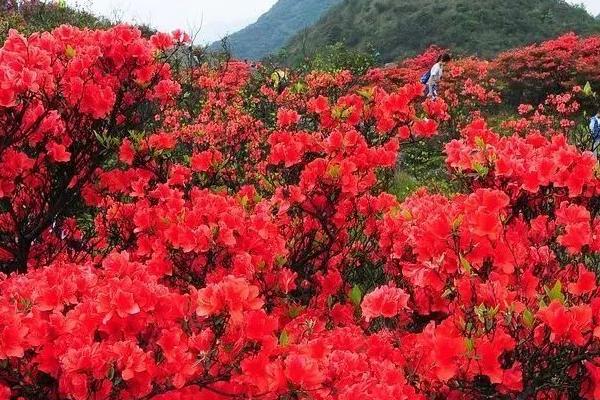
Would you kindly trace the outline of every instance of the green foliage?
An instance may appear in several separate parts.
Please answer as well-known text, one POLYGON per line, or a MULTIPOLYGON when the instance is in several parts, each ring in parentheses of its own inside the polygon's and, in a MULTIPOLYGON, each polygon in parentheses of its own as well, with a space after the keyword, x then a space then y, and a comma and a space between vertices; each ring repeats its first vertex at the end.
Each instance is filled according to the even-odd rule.
MULTIPOLYGON (((240 59, 259 60, 275 52, 285 45, 287 41, 301 30, 313 25, 326 11, 342 0, 279 0, 270 10, 259 18, 257 22, 228 37, 227 42, 233 55, 240 59)), ((219 50, 222 42, 217 42, 211 45, 211 50, 219 50)))
POLYGON ((362 298, 363 294, 359 286, 355 285, 348 293, 348 297, 350 301, 353 305, 357 307, 360 305, 362 298))
POLYGON ((300 69, 308 71, 338 72, 342 70, 348 70, 358 75, 362 75, 376 64, 376 55, 374 49, 366 52, 350 49, 342 43, 326 46, 320 50, 312 58, 302 61, 297 59, 296 63, 300 63, 300 69))
POLYGON ((346 0, 334 7, 312 27, 296 35, 286 46, 286 52, 292 58, 309 58, 324 46, 341 42, 353 49, 366 52, 372 44, 376 44, 383 62, 419 53, 433 43, 450 49, 456 52, 488 57, 507 49, 557 36, 567 31, 572 31, 582 34, 600 32, 600 22, 586 12, 582 7, 569 4, 563 0, 476 0, 346 0))
POLYGON ((459 188, 453 182, 449 180, 442 147, 444 139, 436 138, 437 139, 424 141, 422 140, 404 144, 400 157, 400 163, 388 189, 389 192, 396 195, 400 199, 404 199, 421 187, 425 187, 433 192, 447 194, 449 195, 457 192, 459 188))
POLYGON ((82 10, 66 6, 60 3, 56 4, 35 1, 37 2, 24 3, 17 9, 6 12, 0 13, 0 42, 4 42, 10 29, 15 29, 23 34, 28 35, 35 32, 50 31, 59 26, 65 24, 81 27, 86 27, 91 29, 108 27, 112 24, 107 19, 99 17, 82 10))
POLYGON ((286 330, 282 330, 280 334, 279 340, 279 344, 284 347, 289 345, 290 340, 289 339, 289 335, 286 330))
POLYGON ((423 186, 416 178, 408 173, 402 171, 398 171, 395 175, 389 191, 400 199, 402 200, 406 198, 415 191, 419 188, 423 186))
POLYGON ((561 281, 559 280, 558 279, 552 288, 544 287, 547 296, 549 300, 549 302, 556 300, 561 301, 559 302, 564 303, 565 299, 565 295, 563 294, 561 281))

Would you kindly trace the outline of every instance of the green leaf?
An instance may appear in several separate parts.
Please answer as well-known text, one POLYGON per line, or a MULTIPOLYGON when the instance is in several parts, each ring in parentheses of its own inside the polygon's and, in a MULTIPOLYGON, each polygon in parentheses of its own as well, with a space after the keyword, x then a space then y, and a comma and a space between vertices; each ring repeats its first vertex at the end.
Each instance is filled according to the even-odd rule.
POLYGON ((499 309, 499 305, 497 305, 497 306, 488 310, 488 314, 492 319, 495 318, 500 308, 499 309))
POLYGON ((328 168, 327 173, 330 178, 336 179, 340 177, 341 173, 341 167, 338 165, 332 165, 328 168))
POLYGON ((373 87, 368 87, 364 88, 357 90, 357 94, 358 94, 367 100, 372 100, 374 96, 375 90, 373 87))
POLYGON ((109 139, 106 135, 102 135, 95 131, 93 131, 94 134, 100 145, 106 149, 109 149, 110 147, 110 137, 109 139))
POLYGON ((345 109, 339 106, 337 106, 332 109, 332 116, 336 119, 342 119, 342 114, 344 110, 345 109))
POLYGON ((465 327, 464 331, 468 332, 472 330, 473 328, 473 322, 469 321, 467 321, 465 325, 465 327))
POLYGON ((279 337, 279 344, 280 346, 285 347, 289 345, 289 336, 286 330, 282 330, 279 337))
MULTIPOLYGON (((285 257, 281 255, 277 255, 275 261, 278 266, 282 266, 286 264, 287 262, 287 261, 285 257)), ((247 198, 246 199, 247 201, 247 198)))
POLYGON ((485 177, 489 172, 489 168, 480 164, 481 163, 474 163, 473 166, 473 168, 480 176, 485 177))
POLYGON ((589 81, 587 81, 583 89, 583 94, 587 97, 593 96, 594 94, 593 90, 589 81))
POLYGON ((76 56, 77 52, 76 51, 71 45, 67 45, 65 49, 65 53, 66 57, 70 59, 76 56))
POLYGON ((552 289, 545 288, 546 293, 550 301, 551 302, 555 300, 557 300, 564 304, 565 299, 565 296, 562 291, 562 285, 561 283, 558 279, 552 288, 552 289))
POLYGON ((300 94, 306 92, 307 88, 307 87, 303 82, 297 81, 292 87, 291 91, 295 94, 300 94))
POLYGON ((463 269, 467 274, 471 274, 472 270, 471 264, 470 263, 466 258, 461 255, 460 256, 460 260, 461 266, 463 269))
POLYGON ((486 145, 484 140, 480 137, 478 135, 475 139, 475 143, 477 148, 481 150, 485 149, 486 145))
POLYGON ((113 379, 115 376, 115 371, 116 373, 114 366, 111 366, 107 373, 107 376, 108 380, 113 380, 113 379))
POLYGON ((464 217, 462 214, 460 215, 458 215, 452 223, 452 230, 456 232, 461 225, 463 221, 464 217))
POLYGON ((527 309, 523 312, 522 319, 523 317, 523 322, 527 328, 532 328, 535 320, 535 317, 533 313, 528 309, 527 309))
POLYGON ((351 303, 354 304, 357 308, 360 304, 362 299, 362 292, 359 286, 355 285, 348 293, 348 297, 351 303))
POLYGON ((476 307, 474 307, 474 311, 481 323, 485 322, 486 308, 486 307, 482 302, 482 304, 476 307))
POLYGON ((467 353, 471 353, 473 352, 475 348, 475 344, 473 339, 471 338, 465 338, 464 340, 466 351, 467 349, 467 353))
POLYGON ((293 319, 299 316, 303 310, 303 306, 293 305, 289 308, 287 315, 288 314, 289 317, 293 319))

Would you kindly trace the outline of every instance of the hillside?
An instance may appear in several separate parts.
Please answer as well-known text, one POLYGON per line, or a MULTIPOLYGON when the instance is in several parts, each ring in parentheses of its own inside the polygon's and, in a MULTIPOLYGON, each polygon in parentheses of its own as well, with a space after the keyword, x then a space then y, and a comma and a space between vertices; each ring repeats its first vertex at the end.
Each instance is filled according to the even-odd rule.
MULTIPOLYGON (((279 0, 268 12, 264 14, 253 24, 229 36, 228 43, 234 56, 241 59, 257 60, 277 51, 291 38, 300 31, 312 25, 329 9, 342 0, 279 0)), ((220 42, 216 42, 210 48, 219 49, 220 42)))
POLYGON ((299 33, 287 45, 284 52, 288 61, 301 59, 328 44, 342 42, 353 49, 366 50, 372 46, 379 52, 381 61, 386 62, 405 56, 414 55, 434 43, 452 49, 457 52, 489 57, 503 50, 551 38, 567 31, 573 31, 580 34, 587 34, 600 31, 600 22, 580 7, 571 5, 562 0, 478 0, 345 0, 333 8, 313 26, 299 33))
POLYGON ((79 27, 96 28, 105 28, 110 26, 110 22, 102 17, 98 17, 80 9, 60 5, 51 3, 39 2, 26 2, 11 2, 4 4, 0 16, 0 41, 3 43, 8 33, 9 29, 16 29, 26 35, 36 32, 43 31, 49 31, 62 24, 67 24, 79 27))
POLYGON ((596 112, 600 81, 600 34, 582 39, 571 33, 541 45, 515 49, 491 62, 472 57, 451 61, 437 98, 425 101, 416 77, 435 58, 436 49, 391 68, 382 68, 359 74, 291 69, 285 81, 274 79, 275 66, 211 59, 189 72, 172 68, 168 34, 145 40, 134 27, 121 26, 104 31, 82 29, 56 30, 26 41, 13 35, 0 54, 0 400, 279 400, 363 398, 369 400, 499 399, 596 400, 600 398, 600 215, 598 162, 588 127, 590 112, 596 112), (522 92, 522 78, 542 95, 539 102, 507 103, 505 93, 522 92))

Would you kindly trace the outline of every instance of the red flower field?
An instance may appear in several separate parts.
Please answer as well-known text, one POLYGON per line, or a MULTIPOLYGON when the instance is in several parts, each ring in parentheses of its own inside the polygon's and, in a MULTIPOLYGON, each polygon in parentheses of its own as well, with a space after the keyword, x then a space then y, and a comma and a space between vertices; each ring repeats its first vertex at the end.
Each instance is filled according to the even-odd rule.
POLYGON ((391 69, 373 69, 359 77, 348 71, 303 73, 291 70, 285 80, 274 80, 268 67, 232 61, 176 67, 177 51, 190 40, 181 31, 144 38, 136 28, 121 26, 98 32, 64 26, 26 38, 13 31, 0 53, 0 399, 282 399, 600 399, 600 172, 583 115, 598 111, 594 87, 600 84, 600 37, 580 38, 571 34, 546 43, 508 52, 491 61, 469 58, 452 61, 438 100, 425 100, 418 78, 441 50, 434 48, 391 69), (390 193, 406 145, 432 141, 440 142, 452 191, 444 193, 420 188, 403 200, 390 193))

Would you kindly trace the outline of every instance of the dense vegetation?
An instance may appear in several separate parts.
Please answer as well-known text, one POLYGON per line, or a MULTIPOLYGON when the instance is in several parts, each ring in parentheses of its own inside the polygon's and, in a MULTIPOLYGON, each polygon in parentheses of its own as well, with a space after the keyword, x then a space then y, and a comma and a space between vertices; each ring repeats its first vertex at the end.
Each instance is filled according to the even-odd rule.
POLYGON ((489 57, 503 50, 551 38, 568 31, 586 34, 600 31, 600 23, 587 13, 583 8, 571 5, 562 0, 484 0, 478 1, 462 0, 347 0, 334 8, 313 26, 301 32, 285 47, 284 58, 293 61, 315 53, 326 45, 341 42, 352 49, 366 51, 375 48, 383 62, 415 54, 424 50, 430 45, 435 44, 443 46, 459 53, 489 57))
POLYGON ((0 51, 0 400, 354 400, 450 400, 599 399, 600 393, 600 170, 587 126, 590 111, 597 111, 600 82, 600 35, 583 38, 572 33, 535 45, 509 50, 488 61, 470 56, 447 64, 438 99, 425 98, 418 78, 444 50, 435 46, 390 68, 366 68, 373 60, 336 45, 309 63, 316 69, 287 70, 198 54, 193 63, 184 63, 176 54, 190 46, 190 37, 179 31, 144 36, 138 28, 120 24, 106 29, 83 29, 67 26, 27 37, 11 31, 0 51))
POLYGON ((63 24, 67 24, 79 27, 100 28, 105 28, 111 25, 109 21, 84 11, 53 2, 35 1, 30 2, 14 1, 5 1, 0 14, 0 40, 4 41, 7 38, 9 29, 16 29, 25 34, 30 34, 34 32, 49 31, 63 24))
MULTIPOLYGON (((287 41, 304 28, 311 26, 328 10, 342 0, 279 0, 270 10, 259 18, 256 22, 241 30, 227 37, 227 44, 235 57, 240 59, 259 60, 279 50, 287 41)), ((214 50, 218 50, 222 42, 217 42, 210 47, 214 50)))

